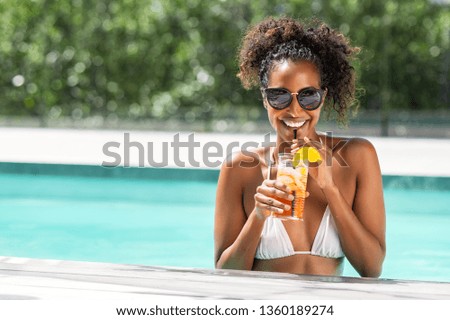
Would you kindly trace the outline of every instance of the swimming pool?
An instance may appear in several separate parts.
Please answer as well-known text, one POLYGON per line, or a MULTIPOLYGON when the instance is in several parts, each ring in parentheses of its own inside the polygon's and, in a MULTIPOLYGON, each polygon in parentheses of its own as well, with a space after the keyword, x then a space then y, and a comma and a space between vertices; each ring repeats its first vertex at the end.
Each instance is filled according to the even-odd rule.
MULTIPOLYGON (((217 172, 213 170, 161 169, 103 169, 86 166, 24 165, 14 164, 21 167, 20 173, 0 173, 0 255, 21 257, 91 261, 185 267, 213 268, 213 232, 214 204, 217 172)), ((447 230, 450 225, 450 190, 447 179, 438 181, 438 186, 433 179, 414 181, 407 177, 385 177, 385 197, 387 213, 387 236, 388 250, 382 277, 387 278, 441 281, 450 281, 450 234, 447 230)), ((358 276, 352 267, 346 262, 344 275, 358 276)), ((11 172, 10 167, 0 167, 2 172, 11 172)))

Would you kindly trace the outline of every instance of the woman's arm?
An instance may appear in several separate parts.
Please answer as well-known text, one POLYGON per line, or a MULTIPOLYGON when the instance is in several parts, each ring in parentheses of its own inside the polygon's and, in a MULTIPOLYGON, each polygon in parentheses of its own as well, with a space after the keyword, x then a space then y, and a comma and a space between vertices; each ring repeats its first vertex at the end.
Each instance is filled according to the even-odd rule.
POLYGON ((348 260, 361 276, 370 277, 378 277, 381 273, 386 250, 385 239, 385 213, 383 195, 382 178, 378 160, 375 149, 369 141, 362 139, 351 139, 342 149, 341 154, 355 174, 357 180, 353 204, 349 204, 333 181, 331 173, 331 167, 327 168, 325 163, 320 164, 316 178, 326 197, 338 231, 343 250, 348 260))
MULTIPOLYGON (((352 207, 347 204, 343 205, 343 201, 333 201, 336 207, 336 212, 341 212, 341 206, 347 208, 345 211, 352 210, 354 215, 344 215, 335 219, 340 221, 342 232, 340 232, 341 241, 348 260, 361 276, 376 277, 380 276, 386 251, 385 236, 386 225, 383 192, 382 177, 378 159, 375 149, 369 141, 362 139, 354 139, 350 141, 346 151, 348 155, 343 156, 349 160, 349 164, 356 170, 356 189, 355 196, 352 207)), ((325 191, 332 200, 343 199, 336 191, 332 192, 325 191)))
POLYGON ((216 200, 214 234, 215 250, 215 268, 251 270, 253 265, 255 254, 266 217, 273 211, 283 207, 282 203, 273 199, 271 205, 267 204, 269 197, 275 195, 285 197, 289 196, 284 185, 277 183, 273 180, 265 180, 262 185, 257 188, 255 196, 255 209, 247 216, 244 209, 244 197, 245 189, 255 179, 261 179, 261 167, 241 154, 237 154, 231 161, 225 162, 222 166, 218 182, 216 200))

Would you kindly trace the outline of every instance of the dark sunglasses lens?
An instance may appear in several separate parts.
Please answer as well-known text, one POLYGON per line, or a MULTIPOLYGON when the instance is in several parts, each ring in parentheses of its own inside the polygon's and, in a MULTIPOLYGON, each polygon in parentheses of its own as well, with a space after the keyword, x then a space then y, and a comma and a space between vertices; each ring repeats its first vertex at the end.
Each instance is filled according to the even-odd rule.
POLYGON ((267 99, 269 103, 273 108, 277 109, 281 109, 286 108, 290 104, 292 97, 290 93, 284 90, 278 89, 267 89, 266 92, 267 99))
POLYGON ((301 91, 298 96, 298 101, 299 103, 304 109, 311 110, 315 109, 320 105, 321 101, 321 95, 319 91, 318 90, 310 89, 306 89, 308 90, 301 91))

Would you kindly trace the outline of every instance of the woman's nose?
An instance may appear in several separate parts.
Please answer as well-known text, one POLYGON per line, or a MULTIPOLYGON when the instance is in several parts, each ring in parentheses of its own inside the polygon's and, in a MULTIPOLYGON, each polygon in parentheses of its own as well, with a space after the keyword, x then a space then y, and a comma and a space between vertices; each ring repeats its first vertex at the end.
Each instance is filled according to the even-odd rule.
POLYGON ((290 105, 289 106, 289 110, 291 114, 295 117, 299 117, 305 114, 306 112, 300 105, 297 98, 297 93, 293 93, 293 98, 290 105))

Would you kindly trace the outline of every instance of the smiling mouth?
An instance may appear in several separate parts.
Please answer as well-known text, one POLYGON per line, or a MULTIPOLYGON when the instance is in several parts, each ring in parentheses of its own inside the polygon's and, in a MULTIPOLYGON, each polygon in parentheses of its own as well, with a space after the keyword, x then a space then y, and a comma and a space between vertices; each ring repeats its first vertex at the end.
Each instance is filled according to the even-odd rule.
POLYGON ((286 126, 294 128, 299 128, 303 126, 305 124, 306 120, 302 121, 283 120, 282 120, 286 126))

